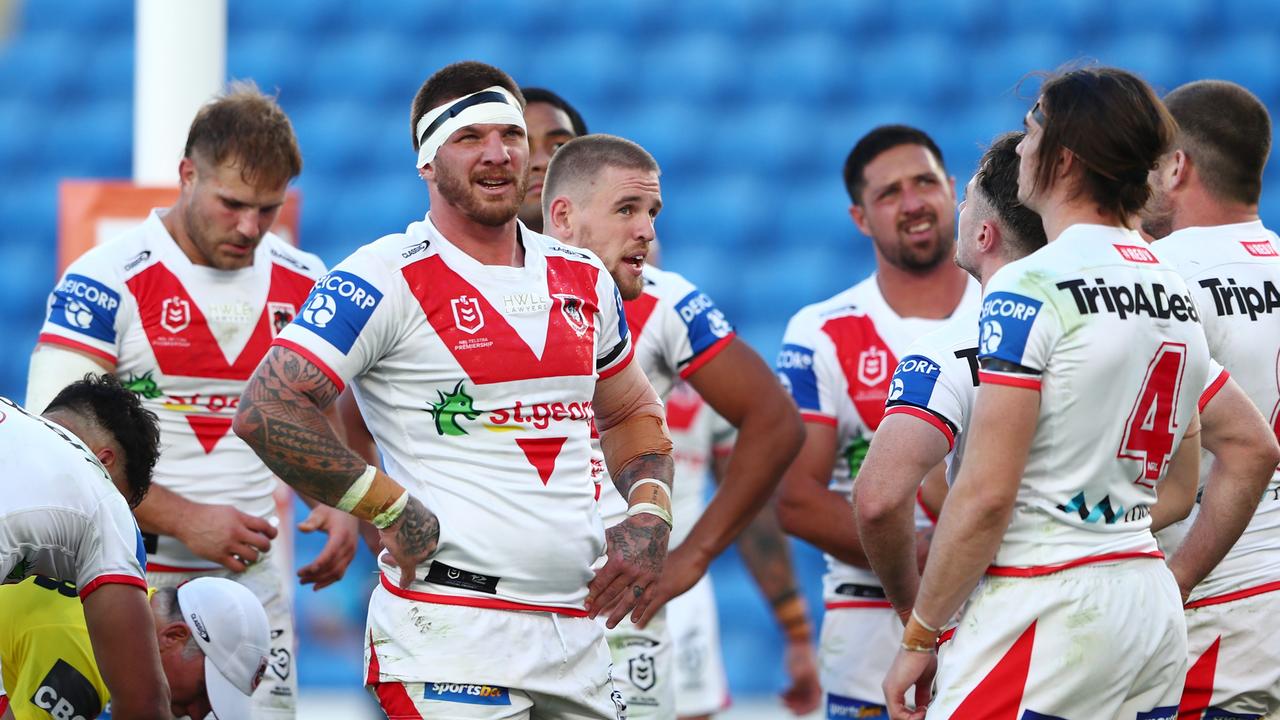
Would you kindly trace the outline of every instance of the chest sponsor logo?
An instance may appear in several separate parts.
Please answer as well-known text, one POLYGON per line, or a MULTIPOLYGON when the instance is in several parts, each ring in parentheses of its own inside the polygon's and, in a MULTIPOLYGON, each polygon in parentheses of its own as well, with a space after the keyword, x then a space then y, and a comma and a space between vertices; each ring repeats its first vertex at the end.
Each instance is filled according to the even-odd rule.
POLYGON ((462 332, 473 335, 484 327, 485 321, 481 307, 477 299, 465 295, 452 299, 450 303, 455 327, 462 332))
POLYGON ((873 386, 877 385, 884 381, 888 373, 888 353, 882 348, 875 347, 862 350, 859 355, 857 369, 857 380, 864 385, 873 386))
POLYGON ((55 289, 52 295, 48 319, 53 323, 98 339, 110 342, 115 338, 114 327, 121 295, 95 280, 78 274, 69 274, 55 289))
POLYGON ((167 298, 162 302, 160 323, 161 327, 171 334, 176 335, 180 333, 189 326, 191 318, 191 311, 189 302, 183 298, 175 296, 167 298))
POLYGON ((293 304, 282 302, 268 302, 268 315, 271 325, 273 339, 293 320, 296 315, 296 309, 293 304))
POLYGON ((1264 241, 1254 241, 1252 242, 1243 242, 1241 243, 1245 250, 1251 255, 1258 257, 1275 257, 1280 256, 1276 249, 1270 242, 1264 241))
POLYGON ((62 659, 58 659, 42 681, 30 700, 32 704, 46 711, 54 718, 61 720, 85 720, 98 717, 102 709, 102 701, 92 683, 77 669, 62 659))
POLYGON ((1259 315, 1280 312, 1280 290, 1275 283, 1269 280, 1263 281, 1260 286, 1242 285, 1233 278, 1220 279, 1212 278, 1199 281, 1200 286, 1210 291, 1214 301, 1214 309, 1218 316, 1248 315, 1250 321, 1257 321, 1259 315))
POLYGON ((479 684, 433 683, 425 683, 424 688, 424 699, 430 700, 477 705, 510 705, 509 689, 499 686, 479 684))
POLYGON ((1120 245, 1112 245, 1124 259, 1128 261, 1149 264, 1159 264, 1157 258, 1151 253, 1149 249, 1138 246, 1120 245))
POLYGON ((1189 294, 1171 292, 1161 283, 1145 284, 1141 283, 1110 285, 1102 278, 1094 278, 1092 285, 1085 279, 1078 279, 1056 283, 1057 289, 1069 291, 1079 313, 1084 314, 1113 313, 1123 320, 1131 316, 1144 315, 1156 319, 1200 322, 1195 305, 1189 294))
POLYGON ((503 312, 508 315, 533 314, 547 311, 551 305, 551 300, 540 293, 529 292, 508 294, 503 297, 503 312))
POLYGON ((585 337, 591 327, 583 311, 583 300, 577 296, 566 294, 557 294, 553 296, 559 301, 561 313, 569 326, 579 338, 585 337))

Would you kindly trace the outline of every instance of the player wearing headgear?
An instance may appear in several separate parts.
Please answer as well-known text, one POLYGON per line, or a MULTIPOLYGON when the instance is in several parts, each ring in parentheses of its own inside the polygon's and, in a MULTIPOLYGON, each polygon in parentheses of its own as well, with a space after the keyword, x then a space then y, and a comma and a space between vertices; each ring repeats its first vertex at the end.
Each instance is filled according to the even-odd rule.
POLYGON ((609 654, 600 626, 587 616, 588 593, 595 611, 620 614, 647 607, 666 552, 670 523, 661 488, 670 486, 672 467, 660 402, 636 364, 616 285, 599 259, 525 228, 515 217, 528 182, 528 148, 519 89, 506 73, 478 62, 447 65, 425 81, 413 102, 410 126, 419 170, 431 196, 428 216, 357 250, 319 281, 295 322, 281 334, 242 396, 234 428, 287 483, 380 528, 382 580, 370 599, 365 681, 390 717, 514 717, 617 718, 624 712, 609 675, 609 654), (325 423, 323 412, 349 381, 384 460, 386 473, 367 465, 343 446, 325 423), (607 550, 590 471, 592 427, 597 427, 616 486, 632 500, 627 520, 610 531, 607 563, 593 576, 592 563, 607 550))
POLYGON ((1162 546, 1175 548, 1169 562, 1188 602, 1186 606, 1190 666, 1179 710, 1179 717, 1267 717, 1280 710, 1280 652, 1259 628, 1280 615, 1280 486, 1275 437, 1280 431, 1280 245, 1257 217, 1263 170, 1270 150, 1271 124, 1267 108, 1245 88, 1223 81, 1198 81, 1176 88, 1164 100, 1179 129, 1174 142, 1152 174, 1153 197, 1143 215, 1143 228, 1157 239, 1152 252, 1185 278, 1199 309, 1211 354, 1230 371, 1243 405, 1232 418, 1254 418, 1253 433, 1241 431, 1228 438, 1234 451, 1245 454, 1253 462, 1226 468, 1233 458, 1210 444, 1213 423, 1205 410, 1203 443, 1216 454, 1203 458, 1202 474, 1228 472, 1237 480, 1235 497, 1214 498, 1207 487, 1199 503, 1195 527, 1189 521, 1161 536, 1162 546), (1213 542, 1207 531, 1212 528, 1245 532, 1232 546, 1232 534, 1213 542))
MULTIPOLYGON (((129 510, 147 494, 158 452, 159 434, 155 417, 115 380, 102 375, 83 378, 60 390, 39 417, 0 397, 0 468, 9 486, 0 496, 0 580, 13 584, 35 574, 73 587, 83 606, 83 617, 92 651, 103 665, 102 683, 116 698, 119 718, 169 718, 169 695, 155 638, 152 617, 146 603, 145 558, 141 535, 129 510)), ((27 718, 26 693, 41 690, 16 680, 30 669, 7 653, 0 660, 9 692, 19 691, 8 711, 27 718)), ((71 717, 67 710, 82 708, 73 698, 54 698, 59 690, 74 686, 75 676, 61 671, 48 679, 58 687, 41 695, 50 709, 63 703, 62 717, 71 717)), ((14 608, 0 605, 0 615, 27 622, 14 608)), ((10 702, 0 687, 0 715, 10 702)))
MULTIPOLYGON (((172 208, 154 210, 140 226, 93 249, 71 264, 51 294, 46 318, 31 364, 27 404, 38 407, 63 385, 87 371, 111 371, 159 417, 163 447, 153 490, 135 512, 149 546, 148 578, 153 587, 173 587, 199 575, 230 577, 252 589, 268 610, 273 635, 271 668, 255 697, 257 717, 291 718, 296 710, 297 670, 294 666, 293 578, 282 553, 269 552, 276 533, 275 476, 229 428, 239 395, 273 339, 291 321, 325 266, 316 256, 300 251, 270 230, 284 201, 289 181, 301 171, 301 160, 290 121, 274 100, 248 84, 232 84, 228 92, 202 107, 193 119, 178 170, 181 194, 172 208)), ((301 527, 330 534, 322 554, 298 573, 303 582, 323 586, 341 578, 355 551, 356 524, 348 515, 318 505, 301 527)))
MULTIPOLYGON (((665 564, 654 604, 619 626, 624 616, 614 613, 607 622, 614 666, 632 717, 670 717, 675 713, 670 640, 659 605, 687 591, 704 576, 711 562, 758 514, 800 442, 800 423, 793 407, 765 364, 734 332, 730 323, 709 297, 681 276, 644 264, 655 236, 654 221, 662 205, 658 165, 649 153, 631 141, 609 135, 589 135, 572 140, 557 151, 550 164, 542 198, 548 231, 564 242, 593 251, 612 274, 625 302, 638 362, 660 395, 665 396, 679 378, 688 382, 718 412, 738 428, 741 441, 725 472, 730 480, 722 485, 704 512, 685 520, 690 526, 665 564)), ((627 514, 625 497, 611 491, 606 482, 600 508, 610 532, 627 514)), ((807 624, 802 605, 799 620, 807 624)))
POLYGON ((529 185, 519 211, 519 219, 528 227, 537 232, 544 232, 542 201, 542 193, 547 167, 556 150, 575 137, 585 135, 588 131, 585 121, 577 110, 562 97, 548 89, 535 87, 525 87, 521 89, 526 101, 524 112, 528 135, 530 151, 529 165, 530 169, 529 185))
POLYGON ((1173 717, 1186 666, 1186 635, 1178 588, 1151 535, 1149 508, 1170 465, 1195 465, 1199 447, 1197 401, 1208 377, 1209 357, 1195 304, 1180 276, 1157 261, 1127 221, 1148 199, 1147 174, 1173 139, 1175 124, 1147 84, 1128 72, 1110 68, 1085 68, 1050 76, 1025 120, 1026 134, 1020 144, 1019 199, 1042 218, 1049 245, 994 272, 985 285, 979 340, 980 381, 963 462, 947 501, 901 646, 883 686, 892 718, 924 717, 934 668, 938 629, 965 605, 939 671, 928 717, 1173 717), (917 710, 907 711, 903 695, 914 684, 917 710))
MULTIPOLYGON (((807 430, 803 448, 782 481, 780 515, 784 529, 822 549, 828 558, 823 588, 826 605, 819 650, 829 718, 883 712, 879 684, 896 648, 901 625, 863 553, 850 504, 851 489, 871 437, 881 421, 894 366, 912 341, 944 324, 948 318, 978 304, 979 286, 953 263, 955 203, 954 180, 946 174, 940 150, 928 135, 914 128, 893 125, 876 128, 859 140, 845 161, 844 181, 851 200, 850 215, 859 229, 873 241, 877 270, 872 276, 832 298, 802 309, 789 321, 776 369, 800 410, 807 430)), ((932 526, 923 511, 918 519, 922 529, 932 526)))

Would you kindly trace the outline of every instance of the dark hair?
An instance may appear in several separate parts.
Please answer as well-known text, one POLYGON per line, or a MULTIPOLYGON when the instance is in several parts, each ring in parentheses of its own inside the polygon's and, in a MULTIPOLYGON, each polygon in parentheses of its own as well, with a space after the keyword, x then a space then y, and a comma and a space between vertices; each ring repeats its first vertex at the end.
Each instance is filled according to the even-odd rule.
POLYGON ((843 171, 844 184, 852 202, 861 206, 861 196, 866 184, 864 173, 866 166, 883 153, 901 145, 919 145, 928 149, 946 171, 942 152, 930 136, 921 130, 905 125, 884 125, 871 130, 856 143, 845 160, 843 171))
POLYGON ((159 429, 156 415, 143 407, 138 397, 122 385, 114 376, 107 374, 96 375, 92 373, 65 387, 57 394, 44 411, 67 410, 93 421, 98 427, 112 435, 124 454, 126 480, 130 493, 125 497, 131 508, 141 502, 150 488, 152 471, 159 457, 159 429))
POLYGON ((612 167, 661 173, 658 163, 643 147, 627 139, 607 134, 591 134, 572 139, 564 145, 552 156, 545 175, 543 196, 544 210, 555 197, 575 192, 589 185, 604 168, 612 167))
POLYGON ((507 89, 520 102, 522 110, 525 104, 524 97, 516 83, 508 74, 496 67, 476 61, 463 61, 448 65, 432 74, 422 85, 415 96, 411 109, 411 123, 410 128, 413 148, 416 152, 421 146, 417 131, 418 120, 429 111, 447 101, 459 98, 495 85, 507 89))
POLYGON ((1020 159, 1016 151, 1017 144, 1024 138, 1024 132, 1008 132, 997 137, 981 157, 974 181, 985 200, 995 212, 998 222, 1003 226, 1005 242, 1013 246, 1020 256, 1025 256, 1046 245, 1047 241, 1041 217, 1018 200, 1018 179, 1020 159))
POLYGON ((1202 80, 1183 85, 1167 95, 1164 102, 1178 126, 1177 145, 1190 157, 1206 189, 1219 199, 1257 205, 1261 195, 1263 171, 1269 155, 1271 140, 1271 122, 1266 106, 1247 89, 1234 83, 1217 80, 1202 80))
POLYGON ((521 89, 525 100, 526 108, 529 104, 542 103, 550 105, 559 109, 566 113, 570 121, 571 127, 575 136, 582 136, 588 134, 588 129, 584 119, 576 109, 559 95, 547 89, 538 87, 526 87, 521 89))
POLYGON ((1049 188, 1060 163, 1061 150, 1066 149, 1083 165, 1082 182, 1076 190, 1122 223, 1143 208, 1150 196, 1148 173, 1171 145, 1177 129, 1172 117, 1147 83, 1132 73, 1116 68, 1097 66, 1061 71, 1050 76, 1041 88, 1039 104, 1043 126, 1037 154, 1037 175, 1032 183, 1035 188, 1049 188))
POLYGON ((301 173, 302 160, 290 120, 273 98, 263 94, 252 81, 232 82, 226 93, 203 106, 197 113, 190 126, 183 157, 193 158, 196 154, 218 166, 230 159, 240 165, 242 178, 249 184, 273 187, 287 182, 301 173))

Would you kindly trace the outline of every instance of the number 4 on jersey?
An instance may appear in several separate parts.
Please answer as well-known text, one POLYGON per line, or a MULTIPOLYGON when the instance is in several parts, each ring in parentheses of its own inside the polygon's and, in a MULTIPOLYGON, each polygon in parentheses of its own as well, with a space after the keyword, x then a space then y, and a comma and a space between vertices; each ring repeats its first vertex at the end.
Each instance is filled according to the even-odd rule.
POLYGON ((1174 417, 1186 362, 1186 345, 1165 342, 1157 351, 1148 367, 1145 379, 1125 426, 1125 433, 1117 457, 1142 461, 1143 469, 1135 483, 1152 489, 1162 476, 1173 451, 1176 426, 1174 417))

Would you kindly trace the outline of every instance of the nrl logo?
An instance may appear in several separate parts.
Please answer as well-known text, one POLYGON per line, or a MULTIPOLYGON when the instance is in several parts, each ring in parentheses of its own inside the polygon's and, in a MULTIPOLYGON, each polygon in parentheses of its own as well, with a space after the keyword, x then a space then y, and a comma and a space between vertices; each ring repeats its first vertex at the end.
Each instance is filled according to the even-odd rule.
POLYGON ((464 295, 451 300, 451 306, 456 328, 461 331, 473 335, 484 327, 484 319, 478 299, 464 295))
POLYGON ((860 353, 857 372, 859 381, 863 384, 869 386, 877 386, 887 378, 889 371, 887 352, 882 348, 873 347, 864 350, 860 353))
POLYGON ((583 301, 576 296, 565 294, 556 294, 552 296, 560 301, 560 310, 566 321, 578 337, 584 337, 589 329, 589 324, 582 310, 583 301))
POLYGON ((187 300, 175 296, 163 300, 160 324, 162 328, 175 335, 188 327, 190 320, 190 307, 187 300))
POLYGON ((468 434, 459 422, 458 415, 470 420, 476 420, 481 412, 473 407, 473 399, 465 391, 460 380, 449 395, 437 390, 439 401, 430 405, 427 410, 433 417, 438 434, 445 436, 458 436, 468 434))

